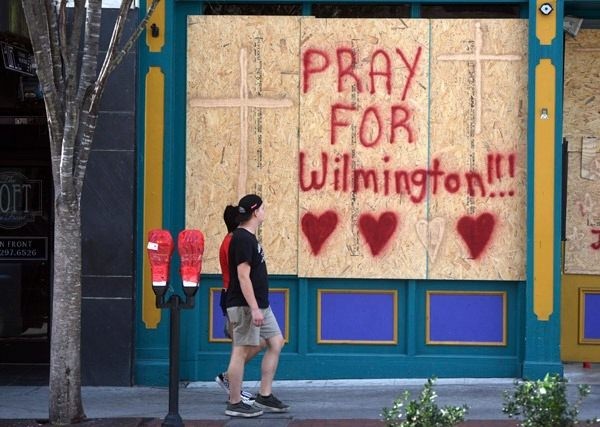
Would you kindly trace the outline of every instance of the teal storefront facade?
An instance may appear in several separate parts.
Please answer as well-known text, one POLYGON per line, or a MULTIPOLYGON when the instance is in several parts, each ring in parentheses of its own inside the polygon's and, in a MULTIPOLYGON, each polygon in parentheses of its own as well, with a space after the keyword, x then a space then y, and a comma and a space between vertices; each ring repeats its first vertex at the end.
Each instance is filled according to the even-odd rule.
MULTIPOLYGON (((156 28, 139 46, 137 111, 138 181, 134 383, 140 385, 165 385, 168 381, 169 313, 154 310, 144 257, 147 231, 153 228, 169 229, 174 236, 186 227, 186 140, 188 17, 207 14, 270 15, 284 13, 311 17, 316 9, 338 11, 327 18, 349 13, 353 18, 378 19, 364 11, 381 9, 381 13, 405 13, 393 18, 414 19, 421 18, 518 19, 528 22, 527 69, 527 133, 525 242, 525 274, 522 280, 378 278, 305 277, 300 274, 274 274, 270 275, 271 302, 286 339, 276 379, 414 378, 439 377, 541 377, 547 373, 563 373, 560 355, 560 319, 562 188, 562 159, 563 17, 572 13, 593 19, 600 15, 600 2, 551 1, 495 2, 476 1, 452 2, 311 3, 209 3, 191 0, 164 2, 151 22, 156 28), (555 74, 550 78, 535 71, 549 62, 555 74), (550 111, 550 120, 540 120, 541 107, 550 111), (547 3, 552 11, 546 15, 542 3, 547 3), (549 90, 556 96, 544 100, 549 90), (545 35, 554 31, 549 41, 545 35)), ((217 304, 222 282, 219 273, 203 274, 194 309, 182 311, 180 360, 182 381, 209 381, 227 367, 231 343, 223 338, 221 314, 217 304)), ((258 379, 260 372, 259 360, 252 361, 246 372, 246 380, 258 379)), ((179 293, 177 257, 172 264, 172 288, 179 293)))

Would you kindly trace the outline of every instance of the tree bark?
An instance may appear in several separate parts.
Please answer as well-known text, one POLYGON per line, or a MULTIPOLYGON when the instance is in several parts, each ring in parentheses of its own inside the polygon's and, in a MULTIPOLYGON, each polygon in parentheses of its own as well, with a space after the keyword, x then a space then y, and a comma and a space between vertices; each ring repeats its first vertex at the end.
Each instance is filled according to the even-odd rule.
POLYGON ((53 273, 50 346, 49 417, 52 424, 66 425, 82 421, 85 417, 81 396, 81 362, 80 358, 81 336, 81 221, 80 201, 87 163, 93 140, 100 100, 108 77, 139 37, 160 0, 154 0, 128 41, 118 50, 125 22, 132 0, 122 0, 122 4, 101 70, 97 72, 102 0, 74 0, 73 13, 66 13, 67 0, 21 0, 27 22, 37 67, 37 75, 43 91, 50 136, 50 149, 55 197, 53 273), (71 18, 70 26, 67 21, 69 14, 71 18), (66 33, 71 27, 71 35, 66 33))
POLYGON ((80 203, 73 191, 56 194, 55 202, 54 249, 54 275, 53 280, 51 342, 49 392, 49 416, 52 424, 67 424, 79 422, 85 418, 81 396, 81 365, 80 356, 81 334, 81 234, 80 203))

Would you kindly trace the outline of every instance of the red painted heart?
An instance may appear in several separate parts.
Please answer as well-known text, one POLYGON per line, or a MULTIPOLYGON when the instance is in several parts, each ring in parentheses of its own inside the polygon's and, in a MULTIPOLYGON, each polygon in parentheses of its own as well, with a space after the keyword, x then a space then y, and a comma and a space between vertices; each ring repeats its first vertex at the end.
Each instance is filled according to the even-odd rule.
POLYGON ((477 259, 483 252, 487 245, 495 226, 495 218, 489 213, 484 213, 475 218, 466 215, 457 222, 457 230, 465 242, 467 246, 472 259, 477 259))
POLYGON ((366 241, 370 249, 373 256, 380 254, 392 237, 398 225, 398 219, 395 213, 391 212, 385 212, 380 215, 379 219, 377 219, 371 214, 362 214, 359 219, 359 230, 366 241))
POLYGON ((309 212, 302 217, 301 223, 301 227, 310 245, 313 254, 318 255, 326 241, 335 229, 338 223, 338 215, 333 211, 329 210, 317 216, 309 212))

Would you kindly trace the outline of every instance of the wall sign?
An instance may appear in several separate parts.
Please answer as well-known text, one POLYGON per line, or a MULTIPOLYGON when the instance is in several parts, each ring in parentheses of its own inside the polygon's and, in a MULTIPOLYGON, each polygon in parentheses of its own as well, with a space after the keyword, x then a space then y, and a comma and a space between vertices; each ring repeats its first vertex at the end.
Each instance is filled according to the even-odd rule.
POLYGON ((36 217, 42 215, 42 180, 38 179, 31 179, 19 172, 10 170, 0 171, 0 228, 5 229, 17 229, 28 223, 35 221, 36 217))
POLYGON ((0 261, 29 261, 38 260, 45 261, 48 257, 48 237, 0 237, 0 261))
POLYGON ((33 54, 22 48, 10 45, 4 42, 0 42, 0 46, 2 53, 2 58, 4 63, 4 67, 9 70, 18 72, 27 75, 32 76, 36 75, 33 67, 34 61, 33 54))

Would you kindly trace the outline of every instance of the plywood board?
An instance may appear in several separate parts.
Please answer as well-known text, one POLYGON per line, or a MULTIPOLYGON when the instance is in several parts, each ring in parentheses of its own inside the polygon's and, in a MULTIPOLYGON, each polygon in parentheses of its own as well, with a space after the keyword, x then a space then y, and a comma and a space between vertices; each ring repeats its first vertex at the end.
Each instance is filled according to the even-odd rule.
POLYGON ((599 94, 600 86, 600 30, 583 29, 579 31, 576 38, 566 35, 565 44, 565 61, 563 134, 569 144, 569 150, 581 152, 582 138, 590 136, 600 137, 600 98, 599 94))
POLYGON ((565 236, 566 234, 564 273, 569 274, 600 274, 600 180, 589 180, 581 177, 581 153, 569 152, 566 221, 565 236))
POLYGON ((569 145, 565 231, 566 235, 564 269, 565 274, 600 274, 600 100, 598 96, 600 92, 600 30, 581 30, 575 38, 567 37, 565 47, 564 133, 569 145))
POLYGON ((450 279, 521 280, 525 278, 526 141, 527 105, 527 24, 525 20, 433 20, 431 34, 431 125, 429 169, 438 171, 439 183, 431 185, 427 219, 430 229, 437 234, 436 240, 430 239, 431 248, 428 263, 429 278, 450 279))
POLYGON ((204 272, 218 273, 217 249, 225 230, 221 217, 224 205, 238 201, 238 193, 259 192, 267 202, 267 218, 260 237, 267 250, 270 273, 310 277, 523 280, 525 255, 527 25, 525 20, 338 20, 280 17, 226 17, 190 17, 188 32, 187 188, 186 225, 204 230, 207 239, 204 272), (241 141, 248 145, 247 173, 239 165, 241 141), (248 106, 246 115, 240 100, 248 106))
POLYGON ((236 204, 242 194, 257 193, 265 199, 266 219, 259 236, 268 257, 269 272, 275 274, 295 274, 297 246, 297 180, 294 171, 298 146, 298 51, 299 17, 268 17, 222 16, 216 17, 195 16, 188 19, 187 80, 186 201, 186 227, 202 229, 206 238, 203 273, 219 273, 218 249, 226 230, 221 216, 226 204, 236 204), (247 151, 246 161, 240 162, 240 152, 243 158, 244 146, 247 151))
POLYGON ((425 277, 425 249, 420 242, 414 226, 415 219, 425 216, 425 202, 414 203, 405 189, 397 191, 393 173, 399 169, 411 171, 424 166, 427 156, 428 20, 406 20, 310 19, 302 21, 301 46, 301 101, 300 116, 299 275, 311 277, 383 278, 425 277))

